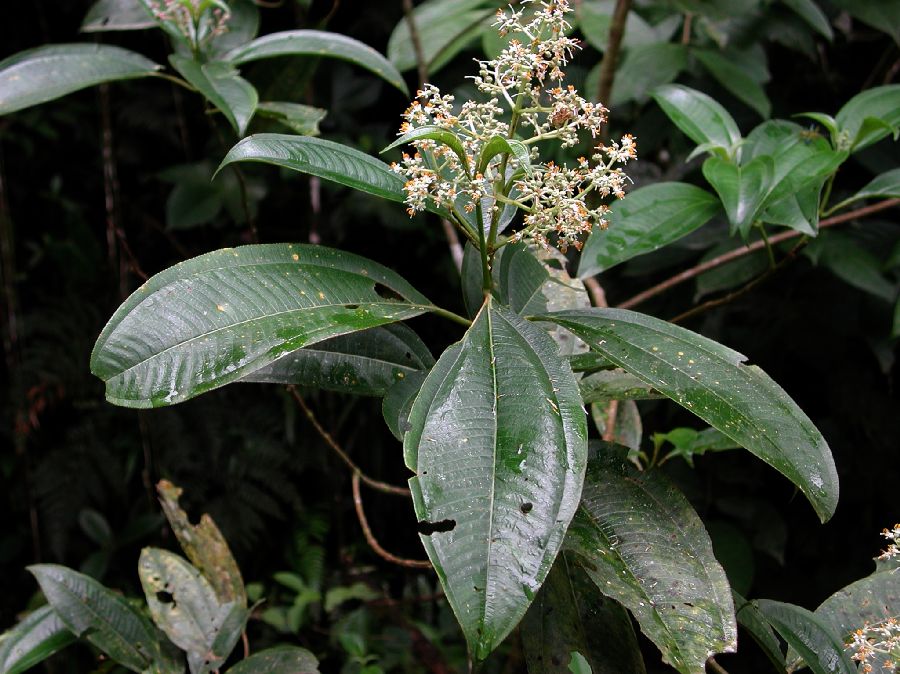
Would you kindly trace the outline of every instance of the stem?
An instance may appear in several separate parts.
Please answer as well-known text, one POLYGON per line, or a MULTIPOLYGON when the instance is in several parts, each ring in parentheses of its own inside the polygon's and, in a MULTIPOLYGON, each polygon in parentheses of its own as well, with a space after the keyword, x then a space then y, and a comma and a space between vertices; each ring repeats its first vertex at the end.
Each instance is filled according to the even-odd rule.
POLYGON ((471 326, 472 321, 456 313, 435 305, 410 305, 414 308, 420 308, 464 326, 467 327, 471 326))
POLYGON ((489 261, 487 243, 486 245, 483 223, 483 217, 481 203, 481 199, 478 197, 476 207, 476 225, 478 226, 479 244, 482 265, 483 283, 482 285, 485 295, 489 295, 492 289, 492 281, 489 261))
POLYGON ((352 471, 354 476, 358 476, 371 488, 390 494, 410 497, 410 490, 376 480, 368 476, 357 466, 343 449, 320 423, 304 400, 293 385, 289 385, 287 389, 297 402, 312 425, 326 443, 352 471))
POLYGON ((835 170, 828 178, 821 199, 820 213, 820 217, 824 214, 825 208, 830 198, 834 181, 837 173, 835 170))
MULTIPOLYGON (((761 249, 765 246, 765 242, 760 240, 746 246, 732 250, 708 261, 681 272, 617 305, 618 308, 631 308, 637 305, 705 272, 761 249)), ((830 227, 900 205, 900 198, 893 198, 868 206, 825 219, 820 221, 819 229, 830 227)), ((769 238, 770 245, 802 236, 802 232, 788 231, 776 235, 769 238)))
POLYGON ((707 665, 709 669, 717 674, 728 674, 727 670, 725 670, 722 666, 718 664, 714 657, 710 657, 707 661, 707 665))
POLYGON ((615 72, 626 22, 631 6, 631 0, 617 0, 614 10, 610 26, 608 45, 602 62, 599 75, 598 96, 601 103, 609 101, 614 83, 615 72))
POLYGON ((441 218, 441 222, 455 268, 461 273, 463 259, 464 253, 462 245, 452 223, 446 218, 441 218))
POLYGON ((377 540, 372 532, 365 514, 362 499, 360 487, 360 480, 362 476, 359 472, 354 472, 352 476, 352 485, 354 504, 357 516, 367 542, 374 552, 387 561, 402 566, 409 568, 432 568, 431 562, 425 560, 417 560, 402 558, 392 554, 384 549, 377 540))
POLYGON ((761 237, 765 245, 769 262, 770 268, 774 268, 776 266, 776 262, 774 256, 773 248, 767 235, 764 225, 760 222, 758 222, 757 225, 760 231, 761 237))
POLYGON ((149 73, 149 76, 167 80, 184 88, 193 93, 198 93, 198 90, 186 81, 178 77, 162 72, 149 73))
POLYGON ((417 70, 419 82, 419 89, 423 89, 428 77, 427 65, 422 47, 420 35, 415 21, 413 15, 413 7, 412 0, 403 0, 403 8, 405 17, 409 30, 411 40, 416 60, 417 70))

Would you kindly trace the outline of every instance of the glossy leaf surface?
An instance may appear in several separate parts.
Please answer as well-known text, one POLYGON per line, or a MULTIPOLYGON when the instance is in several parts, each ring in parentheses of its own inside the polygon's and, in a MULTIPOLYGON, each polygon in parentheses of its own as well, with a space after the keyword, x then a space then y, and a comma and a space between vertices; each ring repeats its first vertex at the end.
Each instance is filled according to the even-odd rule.
POLYGON ((104 587, 93 579, 66 567, 52 564, 40 564, 27 567, 38 581, 45 596, 60 619, 72 633, 87 640, 114 660, 132 671, 144 672, 158 656, 159 646, 152 625, 121 596, 104 587))
POLYGON ((624 199, 611 204, 610 225, 605 231, 595 227, 585 245, 579 265, 578 275, 582 278, 595 275, 636 256, 654 251, 686 235, 706 223, 720 208, 719 201, 706 191, 692 185, 676 182, 665 182, 643 187, 627 194, 624 199))
POLYGON ((836 115, 835 120, 842 133, 846 134, 851 145, 849 149, 855 152, 871 145, 889 135, 892 128, 895 134, 900 125, 900 84, 892 84, 868 89, 855 96, 846 103, 836 115), (866 125, 867 118, 873 118, 882 124, 866 125))
POLYGON ((843 588, 829 597, 816 609, 815 614, 829 625, 837 637, 848 641, 852 632, 866 624, 873 625, 883 622, 889 618, 900 616, 900 581, 896 571, 887 570, 876 572, 843 588))
MULTIPOLYGON (((404 180, 400 175, 392 171, 389 165, 354 148, 335 142, 317 138, 280 134, 263 133, 249 136, 238 143, 228 152, 218 170, 237 161, 263 162, 287 168, 335 182, 391 201, 402 203, 407 198, 403 188, 404 180)), ((447 217, 447 212, 426 203, 426 209, 447 217)))
POLYGON ((782 2, 804 20, 809 26, 813 28, 829 41, 833 39, 833 31, 827 17, 814 0, 782 0, 782 2))
POLYGON ((703 674, 707 660, 712 654, 735 651, 737 635, 732 599, 725 573, 714 557, 710 541, 701 521, 681 492, 657 471, 639 471, 610 445, 603 445, 600 457, 589 463, 581 504, 566 538, 566 549, 577 554, 587 573, 602 593, 620 602, 633 613, 641 629, 660 649, 664 660, 684 674, 703 674))
POLYGON ((236 69, 229 64, 217 62, 202 64, 192 59, 172 54, 169 59, 173 67, 211 103, 224 115, 238 136, 243 136, 257 106, 259 96, 251 84, 239 76, 236 69))
POLYGON ((397 147, 411 143, 417 140, 432 140, 447 146, 456 154, 468 174, 470 170, 468 157, 460 139, 453 133, 439 126, 427 125, 413 129, 402 135, 382 150, 381 154, 397 147))
POLYGON ((373 48, 355 39, 336 33, 314 30, 294 30, 269 34, 240 46, 225 54, 222 59, 237 64, 272 57, 298 55, 340 59, 361 67, 379 76, 406 95, 409 93, 403 78, 391 62, 373 48))
POLYGON ((615 364, 638 377, 701 418, 783 474, 803 491, 823 522, 833 514, 838 498, 838 477, 828 445, 810 420, 785 392, 758 367, 743 364, 746 359, 743 355, 691 331, 640 313, 616 309, 593 309, 547 314, 540 319, 554 321, 566 327, 615 364))
POLYGON ((413 403, 425 379, 426 373, 415 372, 395 383, 389 388, 383 400, 382 407, 382 414, 389 429, 396 439, 402 442, 405 434, 410 429, 409 414, 413 403))
POLYGON ((771 103, 761 84, 748 75, 744 70, 730 61, 726 55, 716 50, 697 49, 692 52, 693 54, 714 79, 737 98, 749 106, 765 119, 771 115, 771 103))
POLYGON ((579 381, 579 385, 584 403, 604 402, 614 400, 639 399, 649 399, 665 397, 641 379, 621 369, 613 369, 611 370, 603 370, 584 377, 579 381))
POLYGON ((769 156, 760 156, 743 165, 739 165, 729 160, 716 156, 711 156, 704 163, 702 168, 704 176, 717 192, 721 199, 733 231, 739 232, 744 238, 748 235, 751 227, 769 193, 773 186, 774 164, 769 156))
POLYGON ((653 97, 676 126, 698 145, 709 144, 729 150, 741 139, 739 129, 730 114, 718 103, 706 94, 681 85, 665 85, 658 88, 652 93, 653 97))
POLYGON ((530 160, 530 152, 527 146, 520 141, 502 136, 494 136, 483 146, 481 154, 478 161, 477 172, 483 174, 492 159, 502 153, 510 155, 515 161, 517 166, 521 168, 526 174, 531 175, 532 171, 530 160))
POLYGON ((95 44, 61 44, 40 47, 15 54, 0 62, 0 115, 4 115, 15 111, 55 99, 87 87, 106 82, 151 76, 161 67, 140 54, 116 46, 95 44))
POLYGON ((900 167, 886 172, 879 175, 867 184, 858 192, 852 198, 853 201, 872 198, 895 198, 900 197, 900 167))
POLYGON ((549 571, 578 502, 586 459, 586 422, 574 376, 547 332, 488 299, 462 341, 446 350, 428 376, 412 408, 404 444, 405 462, 417 475, 410 480, 422 540, 476 660, 483 660, 519 622, 549 571))
POLYGON ((393 271, 359 256, 322 247, 303 245, 273 244, 226 249, 193 258, 152 277, 118 309, 99 337, 91 358, 91 371, 106 382, 108 400, 126 407, 148 407, 173 404, 238 379, 272 363, 293 350, 344 334, 410 318, 429 309, 429 301, 393 271))
POLYGON ((435 363, 431 353, 415 332, 401 324, 392 324, 336 337, 290 353, 245 377, 241 381, 291 384, 306 387, 371 396, 383 396, 393 384, 413 374, 425 372, 435 363))
POLYGON ((257 105, 257 115, 263 117, 274 120, 290 129, 297 134, 311 136, 319 135, 319 123, 327 114, 326 110, 311 106, 286 102, 262 102, 257 105))
POLYGON ((76 638, 50 606, 45 606, 36 610, 5 634, 0 642, 0 674, 19 674, 29 669, 74 642, 76 638))
POLYGON ((764 617, 787 642, 803 659, 814 674, 856 674, 857 669, 850 659, 849 653, 845 652, 843 642, 834 634, 829 626, 813 613, 799 606, 770 600, 761 599, 754 602, 764 617))
POLYGON ((139 0, 98 0, 90 8, 84 18, 80 30, 84 32, 90 32, 140 30, 154 27, 156 23, 139 0))
POLYGON ((747 600, 736 592, 732 591, 738 623, 742 627, 746 630, 779 672, 784 671, 785 667, 785 658, 777 637, 768 622, 754 602, 747 600))
POLYGON ((572 554, 563 552, 558 557, 544 584, 521 624, 522 645, 529 674, 569 674, 570 653, 577 652, 584 657, 591 669, 592 674, 643 674, 645 670, 638 643, 628 614, 618 602, 603 596, 591 582, 582 568, 567 558, 572 554))
POLYGON ((246 658, 227 670, 227 674, 319 674, 318 661, 314 655, 306 649, 292 646, 276 646, 256 653, 246 658))

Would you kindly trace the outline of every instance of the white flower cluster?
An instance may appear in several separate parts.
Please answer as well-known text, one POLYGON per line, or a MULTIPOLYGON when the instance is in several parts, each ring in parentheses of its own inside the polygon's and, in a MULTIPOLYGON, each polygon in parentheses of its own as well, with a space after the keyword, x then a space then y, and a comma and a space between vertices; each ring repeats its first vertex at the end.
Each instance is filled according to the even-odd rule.
POLYGON ((852 658, 860 663, 859 671, 866 674, 874 671, 872 661, 876 662, 883 672, 891 673, 900 672, 900 622, 895 618, 891 617, 884 621, 873 625, 868 625, 854 632, 850 642, 845 648, 854 650, 852 658))
POLYGON ((486 103, 466 102, 456 110, 454 98, 427 84, 404 114, 400 135, 430 125, 454 134, 464 151, 462 156, 436 138, 412 140, 416 153, 391 166, 407 178, 405 189, 409 215, 424 209, 428 198, 444 208, 474 211, 486 196, 492 218, 509 202, 525 212, 524 226, 514 237, 547 246, 552 238, 564 252, 570 245, 581 248, 581 239, 596 225, 605 228, 608 206, 589 207, 585 200, 592 191, 600 197, 623 197, 627 177, 619 165, 636 158, 636 142, 630 134, 608 145, 599 144, 590 159, 580 158, 576 167, 537 163, 537 142, 554 139, 564 147, 574 146, 583 132, 596 139, 607 120, 607 109, 580 96, 573 86, 563 86, 564 70, 578 43, 565 34, 571 28, 564 16, 571 11, 567 0, 523 0, 523 5, 536 4, 534 8, 498 10, 496 23, 502 35, 509 33, 522 34, 523 40, 513 39, 496 59, 479 62, 479 74, 473 78, 478 89, 489 97, 486 103), (530 151, 531 171, 523 171, 519 160, 502 152, 479 171, 477 165, 483 147, 495 136, 520 140, 530 151), (528 22, 522 17, 530 10, 533 16, 528 22))
POLYGON ((885 529, 883 530, 881 535, 890 542, 888 546, 877 559, 882 561, 886 561, 894 557, 900 557, 900 523, 897 523, 891 530, 885 529))
POLYGON ((230 9, 223 0, 146 0, 147 5, 155 18, 173 26, 193 44, 199 46, 204 41, 227 32, 227 23, 231 16, 230 9))

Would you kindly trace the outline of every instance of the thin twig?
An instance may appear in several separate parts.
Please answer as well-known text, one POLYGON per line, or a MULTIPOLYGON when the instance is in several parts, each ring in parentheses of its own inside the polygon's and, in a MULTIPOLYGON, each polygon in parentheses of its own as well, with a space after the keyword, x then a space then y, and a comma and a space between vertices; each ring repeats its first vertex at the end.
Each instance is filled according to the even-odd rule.
POLYGON ((109 89, 109 85, 104 84, 99 87, 102 131, 102 158, 104 189, 104 204, 106 216, 106 229, 109 265, 111 270, 116 275, 120 298, 124 300, 128 293, 126 277, 126 264, 120 252, 118 242, 119 221, 118 202, 119 187, 115 154, 109 89))
POLYGON ((605 292, 595 277, 587 277, 583 282, 594 306, 604 308, 608 307, 608 303, 606 297, 605 292))
POLYGON ((464 253, 462 245, 455 229, 451 222, 445 218, 440 218, 448 244, 453 262, 457 271, 461 273, 464 253))
POLYGON ((419 90, 423 89, 428 77, 428 65, 425 59, 420 36, 413 14, 413 5, 412 0, 403 0, 403 6, 405 18, 407 23, 413 48, 415 54, 419 84, 419 90))
MULTIPOLYGON (((760 240, 740 248, 735 249, 677 274, 617 305, 618 308, 627 309, 635 306, 705 272, 752 253, 764 247, 766 242, 760 240)), ((819 224, 819 229, 830 227, 900 205, 900 198, 893 198, 868 206, 824 219, 819 224)), ((770 245, 774 245, 783 241, 802 236, 802 232, 792 231, 787 231, 769 238, 770 245)))
POLYGON ((690 44, 692 26, 693 18, 693 14, 689 12, 684 14, 685 16, 682 29, 681 44, 686 46, 690 44))
POLYGON ((245 629, 241 634, 241 638, 243 646, 243 658, 246 659, 250 654, 250 647, 248 637, 245 629))
POLYGON ((374 479, 368 476, 360 469, 326 429, 320 423, 305 401, 293 385, 286 387, 305 414, 307 418, 322 438, 350 469, 354 475, 358 475, 371 488, 387 493, 409 497, 411 492, 406 488, 394 486, 374 479))
POLYGON ((718 664, 714 657, 710 657, 707 661, 707 665, 709 669, 717 674, 728 674, 727 670, 725 670, 722 666, 718 664))
POLYGON ((352 484, 354 503, 357 516, 367 542, 374 552, 387 561, 402 566, 410 568, 431 568, 431 563, 426 560, 415 560, 398 557, 387 551, 381 546, 373 534, 366 518, 363 505, 360 487, 361 472, 355 471, 352 476, 352 484))
POLYGON ((618 58, 625 29, 626 20, 631 7, 631 0, 617 0, 611 21, 607 48, 604 53, 599 75, 598 94, 599 101, 604 104, 609 102, 613 86, 618 58))
POLYGON ((615 441, 616 421, 619 405, 619 400, 613 400, 608 403, 606 413, 606 427, 602 436, 602 439, 606 442, 611 442, 615 441))

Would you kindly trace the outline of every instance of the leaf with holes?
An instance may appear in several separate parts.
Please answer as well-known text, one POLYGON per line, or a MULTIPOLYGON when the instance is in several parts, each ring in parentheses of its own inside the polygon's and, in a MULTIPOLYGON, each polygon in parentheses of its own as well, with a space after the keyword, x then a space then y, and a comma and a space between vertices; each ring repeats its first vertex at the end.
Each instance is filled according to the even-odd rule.
POLYGON ((340 59, 361 67, 377 75, 406 95, 410 93, 401 75, 390 61, 370 46, 347 36, 331 32, 314 30, 293 30, 269 34, 237 47, 222 56, 223 60, 236 64, 280 56, 305 56, 340 59))
POLYGON ((153 407, 177 403, 241 378, 272 363, 288 353, 333 337, 410 318, 432 308, 428 300, 392 270, 354 254, 317 246, 274 244, 220 250, 183 262, 151 278, 118 309, 97 340, 91 359, 91 371, 106 382, 107 400, 127 407, 153 407))
POLYGON ((434 363, 433 356, 417 334, 403 324, 391 324, 329 339, 315 345, 292 352, 245 377, 240 381, 289 384, 368 396, 383 396, 394 383, 414 374, 426 372, 434 363))
MULTIPOLYGON (((403 189, 404 180, 385 163, 360 151, 339 143, 317 138, 280 134, 263 133, 249 136, 231 148, 219 167, 218 171, 230 164, 241 161, 268 163, 326 179, 394 202, 404 202, 406 195, 403 189)), ((428 202, 425 209, 448 218, 448 213, 428 202)))
POLYGON ((12 629, 5 633, 0 641, 0 671, 4 674, 21 674, 77 640, 50 605, 44 606, 34 611, 12 629))
POLYGON ((558 557, 544 584, 520 625, 522 643, 529 674, 570 674, 568 653, 578 652, 585 658, 593 674, 644 674, 645 668, 636 637, 628 614, 618 602, 605 597, 594 587, 582 568, 568 559, 571 554, 563 552, 558 557))
POLYGON ((179 555, 156 548, 145 548, 141 553, 138 569, 141 582, 153 620, 177 646, 186 652, 192 674, 203 674, 218 669, 234 648, 249 614, 247 609, 232 602, 221 603, 213 588, 200 572, 179 555))
POLYGON ((724 571, 714 557, 711 543, 701 521, 681 492, 657 471, 638 471, 613 445, 603 445, 598 458, 591 461, 587 472, 581 504, 566 537, 566 550, 574 552, 590 577, 602 593, 620 602, 633 613, 641 629, 660 649, 666 662, 684 674, 703 674, 707 658, 716 653, 733 652, 736 647, 737 631, 731 594, 724 571))
POLYGON ((546 331, 520 318, 489 297, 463 339, 445 351, 427 377, 411 411, 404 446, 406 464, 417 473, 410 481, 422 540, 465 635, 473 659, 482 661, 520 621, 549 571, 578 502, 586 457, 586 422, 574 376, 546 331))
POLYGON ((276 646, 256 653, 246 658, 227 670, 227 674, 319 674, 318 661, 314 655, 306 649, 293 646, 276 646))
POLYGON ((802 490, 824 522, 834 513, 838 498, 838 478, 829 447, 812 422, 785 392, 758 367, 745 365, 745 356, 693 332, 647 315, 625 310, 596 309, 558 312, 538 317, 566 327, 616 365, 633 374, 698 416, 783 474, 802 490))
POLYGON ((762 615, 801 657, 814 674, 856 674, 857 670, 839 637, 833 633, 832 628, 819 617, 806 609, 790 604, 769 600, 761 599, 754 602, 762 615))
POLYGON ((706 94, 682 85, 669 84, 657 88, 651 94, 673 123, 692 140, 699 145, 708 145, 722 148, 729 154, 741 139, 739 130, 733 118, 722 106, 706 94))
POLYGON ((160 655, 160 645, 153 626, 121 596, 106 588, 93 579, 66 567, 53 564, 39 564, 27 567, 37 580, 44 595, 64 625, 75 635, 85 639, 123 666, 135 672, 144 672, 160 655))
POLYGON ((239 76, 237 70, 229 64, 217 62, 202 64, 195 60, 173 54, 169 57, 169 61, 176 70, 224 115, 239 137, 244 135, 248 125, 255 112, 258 101, 257 92, 251 84, 239 76))
POLYGON ((106 82, 152 76, 161 67, 140 54, 114 46, 97 44, 61 44, 44 46, 18 53, 0 61, 0 116, 25 108, 59 98, 75 91, 106 82))
POLYGON ((692 185, 676 182, 664 182, 640 188, 611 205, 610 226, 604 230, 595 228, 586 242, 579 264, 578 277, 583 278, 600 273, 634 257, 654 251, 685 236, 708 222, 721 208, 720 201, 708 192, 692 185))

